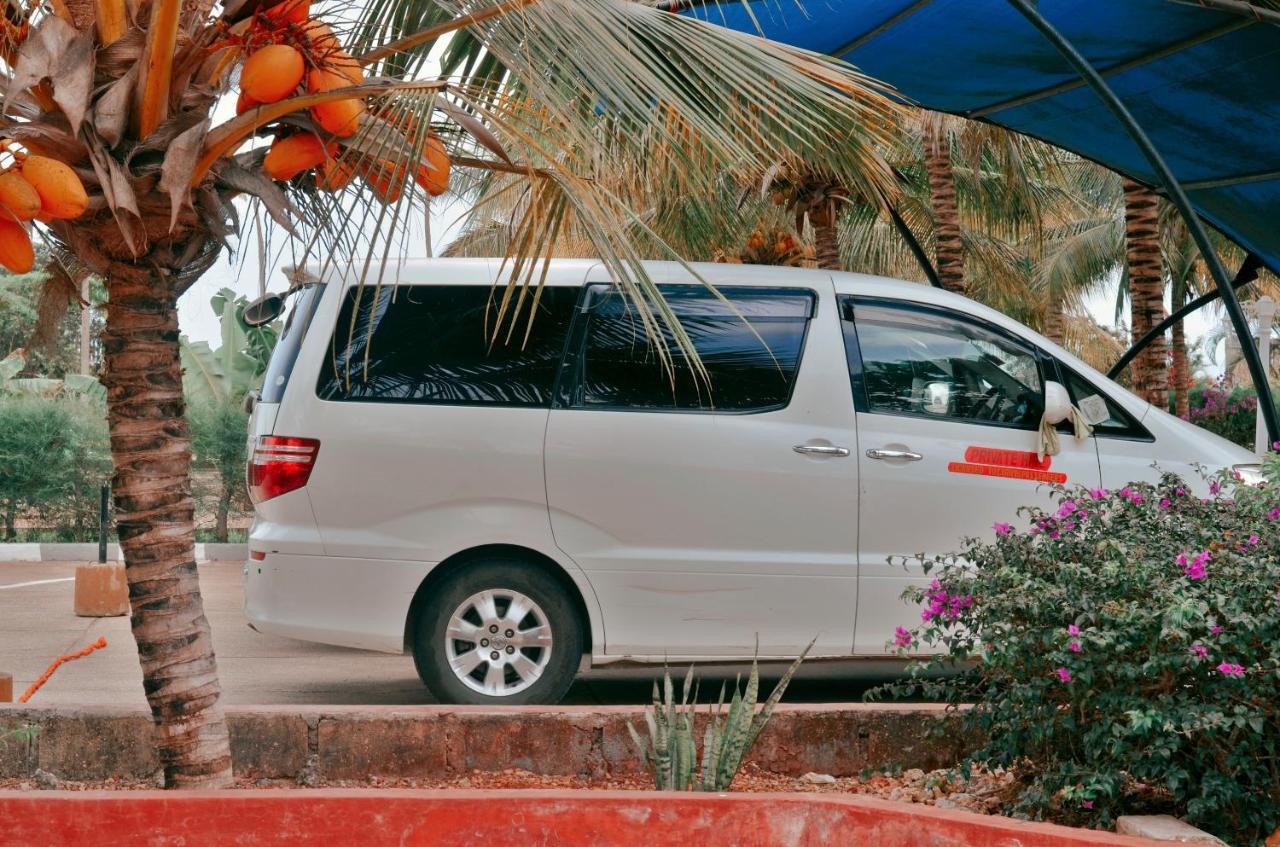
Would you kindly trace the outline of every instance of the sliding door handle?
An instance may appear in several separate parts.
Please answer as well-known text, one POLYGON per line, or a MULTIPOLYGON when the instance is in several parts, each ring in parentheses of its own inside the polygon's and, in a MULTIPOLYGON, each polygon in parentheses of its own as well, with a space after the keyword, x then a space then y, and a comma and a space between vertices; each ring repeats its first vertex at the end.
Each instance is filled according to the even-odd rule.
POLYGON ((908 450, 873 448, 866 451, 865 455, 870 459, 885 460, 895 460, 918 461, 923 458, 922 454, 908 450))
POLYGON ((836 446, 805 444, 800 444, 793 447, 794 451, 801 454, 838 457, 847 457, 851 454, 848 448, 836 446))

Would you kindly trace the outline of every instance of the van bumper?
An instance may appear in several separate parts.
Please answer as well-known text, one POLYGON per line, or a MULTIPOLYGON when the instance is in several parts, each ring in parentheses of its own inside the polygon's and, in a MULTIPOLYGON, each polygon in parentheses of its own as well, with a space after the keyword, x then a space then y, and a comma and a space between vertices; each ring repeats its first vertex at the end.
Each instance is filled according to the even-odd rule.
POLYGON ((248 559, 243 573, 244 609, 250 627, 258 632, 333 645, 398 654, 404 653, 405 629, 411 600, 434 563, 344 558, 271 552, 262 560, 248 559))

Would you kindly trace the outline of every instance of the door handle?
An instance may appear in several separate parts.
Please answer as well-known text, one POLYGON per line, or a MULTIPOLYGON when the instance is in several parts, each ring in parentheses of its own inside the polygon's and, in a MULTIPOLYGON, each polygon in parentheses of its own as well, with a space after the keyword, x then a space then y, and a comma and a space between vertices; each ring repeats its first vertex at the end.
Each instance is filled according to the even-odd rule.
POLYGON ((923 458, 922 454, 908 450, 873 448, 866 451, 865 455, 870 459, 887 460, 894 459, 910 461, 918 461, 923 458))
POLYGON ((800 444, 793 447, 794 451, 801 454, 840 457, 848 457, 851 451, 845 447, 821 445, 800 444))

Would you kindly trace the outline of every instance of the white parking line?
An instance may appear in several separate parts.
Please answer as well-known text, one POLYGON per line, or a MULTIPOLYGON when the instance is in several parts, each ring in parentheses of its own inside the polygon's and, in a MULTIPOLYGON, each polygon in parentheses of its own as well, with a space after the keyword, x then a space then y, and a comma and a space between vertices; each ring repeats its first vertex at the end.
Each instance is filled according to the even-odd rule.
POLYGON ((0 590, 56 583, 74 581, 74 577, 61 578, 31 581, 4 585, 0 585, 0 590))

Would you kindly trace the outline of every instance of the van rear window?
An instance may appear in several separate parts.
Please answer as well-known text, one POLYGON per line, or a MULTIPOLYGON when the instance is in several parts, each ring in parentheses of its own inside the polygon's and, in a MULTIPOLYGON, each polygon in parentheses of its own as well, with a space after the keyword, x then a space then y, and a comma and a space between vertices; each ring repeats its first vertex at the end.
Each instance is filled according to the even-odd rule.
POLYGON ((300 347, 324 288, 323 284, 316 283, 303 288, 294 295, 294 301, 285 322, 280 339, 272 353, 264 379, 259 403, 280 403, 290 376, 299 353, 300 347))
MULTIPOLYGON (((345 296, 317 384, 317 395, 326 401, 548 407, 580 288, 548 286, 541 291, 531 328, 527 302, 513 326, 506 318, 497 337, 493 338, 493 322, 502 293, 487 286, 447 286, 403 285, 350 289, 345 296)), ((535 296, 532 288, 524 296, 535 296)))

